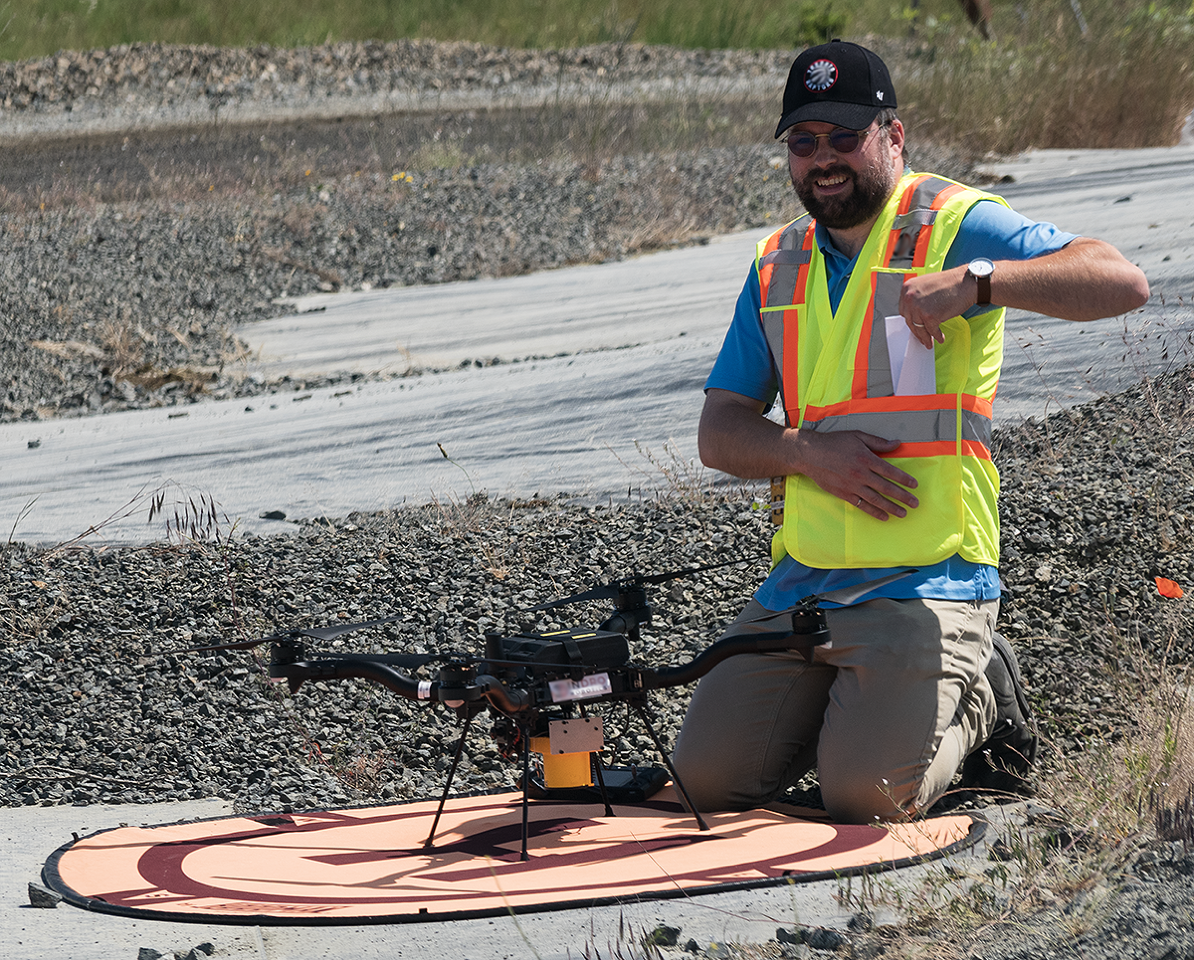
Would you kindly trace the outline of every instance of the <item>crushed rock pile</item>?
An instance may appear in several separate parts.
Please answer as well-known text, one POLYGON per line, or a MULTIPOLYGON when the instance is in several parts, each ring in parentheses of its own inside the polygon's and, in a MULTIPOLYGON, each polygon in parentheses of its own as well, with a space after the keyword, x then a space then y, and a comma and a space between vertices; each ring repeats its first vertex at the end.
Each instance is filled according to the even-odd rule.
MULTIPOLYGON (((743 229, 789 207, 790 186, 770 167, 774 148, 743 146, 668 158, 621 158, 587 174, 582 164, 498 165, 430 171, 399 185, 381 176, 299 186, 245 203, 242 197, 179 204, 142 201, 0 215, 0 230, 7 252, 0 262, 0 367, 8 373, 0 390, 0 422, 189 403, 304 386, 248 380, 240 361, 247 355, 232 328, 287 313, 286 299, 324 290, 390 287, 512 275, 575 263, 605 261, 682 239, 743 229)), ((326 384, 346 379, 329 370, 326 384)))

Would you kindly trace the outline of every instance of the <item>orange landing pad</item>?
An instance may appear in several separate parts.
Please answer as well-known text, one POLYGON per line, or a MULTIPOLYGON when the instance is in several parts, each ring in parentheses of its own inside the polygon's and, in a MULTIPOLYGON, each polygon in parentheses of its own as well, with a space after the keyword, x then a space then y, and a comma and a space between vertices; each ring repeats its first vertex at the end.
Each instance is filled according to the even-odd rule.
POLYGON ((667 789, 645 803, 614 807, 616 817, 605 817, 602 805, 541 801, 530 803, 529 861, 520 861, 521 795, 516 792, 450 799, 431 850, 423 847, 437 805, 434 801, 333 811, 239 817, 148 827, 123 827, 100 832, 59 848, 44 867, 45 882, 77 907, 149 919, 248 924, 353 924, 442 920, 579 907, 817 879, 902 866, 973 844, 984 825, 968 816, 951 816, 888 826, 840 825, 763 810, 705 815, 710 829, 701 832, 667 789))

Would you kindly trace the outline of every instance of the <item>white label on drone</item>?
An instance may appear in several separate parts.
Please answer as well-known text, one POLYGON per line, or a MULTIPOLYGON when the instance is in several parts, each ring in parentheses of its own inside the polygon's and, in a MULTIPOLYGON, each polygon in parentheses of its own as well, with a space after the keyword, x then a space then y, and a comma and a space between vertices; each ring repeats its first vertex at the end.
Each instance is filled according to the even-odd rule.
POLYGON ((423 700, 430 698, 432 682, 427 680, 420 680, 418 684, 418 689, 417 693, 418 699, 423 700))
POLYGON ((567 679, 549 682, 549 687, 553 702, 557 703, 567 701, 588 699, 612 693, 611 683, 607 672, 587 676, 578 681, 567 679))

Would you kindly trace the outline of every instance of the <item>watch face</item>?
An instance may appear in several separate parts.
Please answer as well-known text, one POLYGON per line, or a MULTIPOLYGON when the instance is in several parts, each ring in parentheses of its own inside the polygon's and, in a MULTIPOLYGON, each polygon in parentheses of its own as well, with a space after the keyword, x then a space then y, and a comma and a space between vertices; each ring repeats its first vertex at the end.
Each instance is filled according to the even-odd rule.
POLYGON ((993 273, 994 267, 993 262, 985 258, 979 258, 970 262, 968 268, 968 272, 975 277, 985 277, 989 276, 993 273))

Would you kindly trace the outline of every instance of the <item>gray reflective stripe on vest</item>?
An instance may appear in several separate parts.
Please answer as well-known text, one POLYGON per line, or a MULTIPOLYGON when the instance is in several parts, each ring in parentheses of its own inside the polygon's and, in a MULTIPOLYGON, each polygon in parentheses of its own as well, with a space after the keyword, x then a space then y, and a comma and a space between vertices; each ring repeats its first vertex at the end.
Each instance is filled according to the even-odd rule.
MULTIPOLYGON (((907 212, 896 216, 893 222, 893 229, 903 231, 914 225, 918 227, 934 223, 938 211, 927 207, 914 207, 907 212)), ((923 183, 916 191, 918 195, 925 185, 923 183)), ((936 196, 935 192, 928 198, 930 202, 936 196)), ((919 197, 915 197, 913 202, 915 203, 919 197)))
MULTIPOLYGON (((872 398, 891 396, 895 393, 886 333, 886 317, 899 315, 899 300, 904 280, 900 274, 881 273, 876 275, 867 366, 867 397, 872 398)), ((930 207, 938 193, 951 184, 939 178, 930 177, 915 187, 907 213, 896 215, 891 229, 898 234, 888 266, 893 269, 912 269, 916 245, 922 228, 935 224, 937 211, 930 207)))
MULTIPOLYGON (((761 258, 758 265, 759 269, 767 265, 773 266, 764 307, 787 307, 793 304, 800 266, 811 262, 811 251, 803 250, 803 238, 809 222, 802 217, 787 226, 779 240, 777 248, 761 258)), ((764 332, 771 354, 780 393, 780 401, 786 411, 787 405, 784 398, 783 365, 784 310, 762 311, 761 318, 764 332)))
POLYGON ((880 273, 875 275, 875 286, 867 364, 867 398, 892 396, 896 392, 892 375, 886 330, 886 317, 898 314, 898 306, 904 278, 901 274, 880 273))
POLYGON ((923 227, 932 226, 935 222, 938 212, 930 207, 940 191, 951 184, 934 176, 917 185, 913 191, 908 211, 895 217, 892 228, 898 234, 888 266, 897 269, 912 267, 917 240, 923 227))
MULTIPOLYGON (((867 398, 892 397, 895 392, 886 333, 886 317, 898 315, 904 277, 898 273, 878 273, 876 277, 867 363, 867 398)), ((788 307, 794 303, 799 267, 811 261, 811 251, 803 250, 803 238, 809 222, 802 217, 785 228, 775 249, 759 260, 758 268, 768 265, 773 267, 764 308, 788 307)), ((953 184, 938 177, 928 177, 914 188, 907 212, 896 215, 891 229, 899 234, 887 266, 894 270, 912 269, 917 241, 923 228, 934 226, 938 211, 931 207, 938 194, 953 184)), ((761 320, 779 385, 781 401, 787 410, 783 384, 783 341, 784 311, 780 309, 763 310, 761 320)), ((983 444, 989 446, 989 425, 986 439, 983 444)), ((951 431, 947 440, 955 437, 951 431)))
MULTIPOLYGON (((919 208, 897 216, 894 220, 892 230, 899 232, 889 265, 894 268, 911 268, 917 240, 923 226, 930 226, 935 223, 937 211, 931 209, 919 208)), ((915 192, 920 194, 920 188, 915 192)), ((933 201, 931 196, 929 202, 933 201)))
MULTIPOLYGON (((827 416, 815 421, 806 419, 803 425, 818 432, 857 430, 888 439, 897 439, 903 442, 916 443, 945 441, 952 442, 957 439, 957 411, 953 409, 941 410, 876 411, 827 416)), ((974 412, 962 410, 962 439, 990 447, 992 434, 992 419, 974 412)))
POLYGON ((777 248, 759 260, 759 269, 768 265, 773 265, 765 307, 785 307, 794 303, 799 267, 811 261, 811 251, 803 250, 803 240, 808 224, 806 218, 800 218, 785 228, 779 239, 777 248))
MULTIPOLYGON (((772 265, 797 266, 810 262, 812 253, 803 249, 794 250, 776 249, 765 255, 760 262, 760 266, 772 265)), ((794 276, 792 284, 794 295, 795 278, 794 276)))

